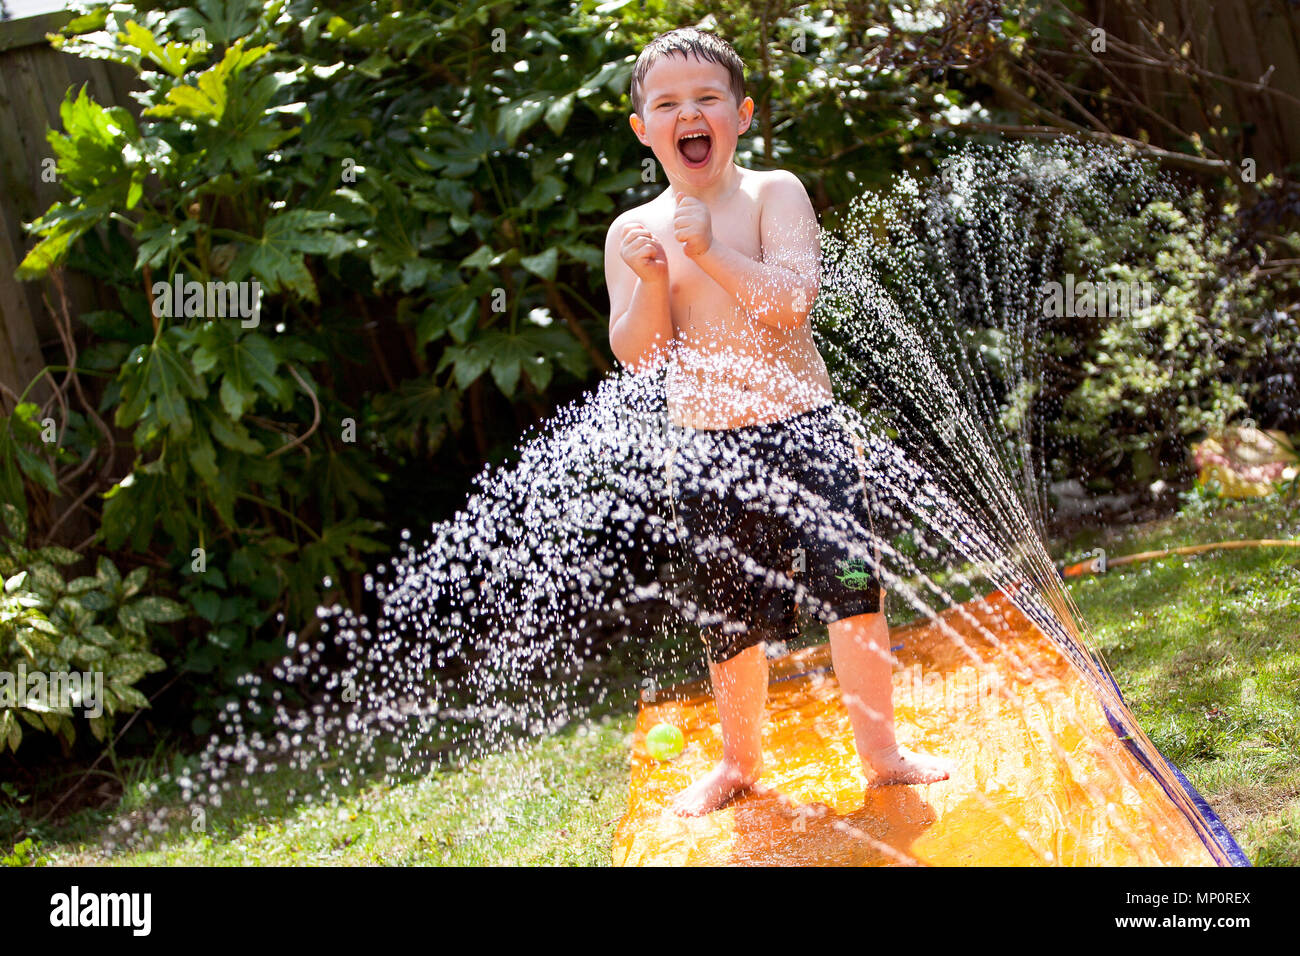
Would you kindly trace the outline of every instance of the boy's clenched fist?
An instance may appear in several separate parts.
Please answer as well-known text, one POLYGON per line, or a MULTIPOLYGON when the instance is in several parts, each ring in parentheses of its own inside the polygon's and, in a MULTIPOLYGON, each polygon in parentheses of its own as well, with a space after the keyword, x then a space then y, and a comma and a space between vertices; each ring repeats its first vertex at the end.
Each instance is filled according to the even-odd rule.
POLYGON ((692 258, 705 254, 711 248, 713 237, 711 226, 711 216, 707 206, 702 200, 679 192, 673 221, 675 236, 683 245, 685 253, 692 258))
POLYGON ((638 277, 647 282, 667 281, 668 276, 668 265, 665 251, 660 243, 644 225, 638 222, 629 222, 624 225, 620 253, 623 259, 638 277))

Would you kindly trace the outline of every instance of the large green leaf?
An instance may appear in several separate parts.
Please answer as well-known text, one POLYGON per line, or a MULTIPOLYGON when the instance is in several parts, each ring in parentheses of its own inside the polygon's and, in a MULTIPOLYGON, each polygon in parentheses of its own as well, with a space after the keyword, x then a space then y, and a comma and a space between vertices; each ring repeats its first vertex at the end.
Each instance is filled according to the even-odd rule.
POLYGON ((164 47, 159 44, 153 33, 133 20, 128 20, 124 31, 118 35, 119 40, 126 46, 139 50, 142 56, 146 56, 171 75, 178 78, 184 74, 191 63, 204 58, 205 53, 188 43, 170 42, 164 47))
POLYGON ((15 540, 21 542, 27 537, 27 522, 22 511, 15 505, 7 501, 1 501, 0 506, 0 516, 3 520, 4 525, 10 536, 15 540))
POLYGON ((71 87, 66 92, 59 110, 64 132, 50 130, 47 137, 57 159, 56 169, 66 189, 87 207, 116 201, 126 205, 133 175, 142 178, 148 171, 139 153, 140 137, 135 118, 129 110, 121 106, 104 107, 88 97, 84 82, 74 98, 71 87))
POLYGON ((588 368, 586 354, 569 333, 557 328, 530 328, 513 334, 499 330, 491 330, 463 346, 452 346, 445 351, 437 371, 453 364, 457 386, 463 390, 489 368, 497 385, 507 395, 513 397, 521 372, 526 373, 539 392, 548 386, 555 361, 580 378, 588 368))
POLYGON ((192 423, 188 400, 202 398, 207 392, 195 376, 190 361, 180 353, 179 348, 185 337, 174 326, 167 329, 151 343, 134 349, 123 368, 120 378, 123 382, 122 401, 115 414, 114 421, 120 427, 126 428, 137 423, 147 436, 162 428, 167 428, 173 437, 184 438, 190 434, 192 423))
POLYGON ((533 210, 550 208, 564 195, 568 187, 562 180, 552 174, 546 174, 520 203, 520 208, 533 210))
POLYGON ((507 145, 513 147, 520 134, 545 114, 551 102, 550 97, 529 95, 518 101, 502 107, 498 116, 497 132, 504 137, 507 145))
POLYGON ((142 709, 150 706, 148 699, 138 690, 126 683, 118 681, 110 681, 109 685, 122 703, 131 708, 142 709))
POLYGON ((22 737, 21 725, 13 709, 5 709, 0 714, 0 741, 7 743, 11 750, 16 751, 20 744, 22 737))
POLYGON ((497 132, 483 124, 467 129, 459 127, 436 130, 427 134, 427 141, 434 149, 419 154, 435 168, 440 168, 447 177, 464 177, 475 171, 479 166, 487 161, 492 152, 506 145, 497 132))
POLYGON ((199 414, 208 433, 224 447, 243 454, 260 456, 266 454, 265 446, 253 438, 243 423, 232 421, 223 410, 214 411, 201 407, 199 414))
MULTIPOLYGON (((167 118, 183 117, 197 121, 220 122, 231 99, 231 85, 237 74, 260 58, 271 49, 271 45, 244 49, 241 41, 227 49, 221 61, 197 75, 197 86, 178 84, 167 91, 164 103, 146 109, 145 115, 167 118)), ((188 48, 188 44, 168 44, 173 47, 183 46, 188 48)))
POLYGON ((427 226, 427 215, 415 208, 409 200, 387 176, 376 175, 384 203, 376 214, 376 234, 373 247, 369 252, 370 267, 379 285, 399 275, 402 292, 432 285, 441 277, 442 266, 436 259, 424 257, 424 253, 437 243, 437 236, 431 234, 427 226))
POLYGON ((545 115, 545 121, 548 127, 557 135, 562 133, 572 113, 576 98, 576 94, 571 92, 553 100, 545 115))
MULTIPOLYGON (((144 551, 153 538, 159 521, 159 506, 177 498, 176 491, 164 474, 150 474, 141 469, 137 469, 104 494, 101 531, 105 547, 117 550, 129 537, 133 550, 144 551)), ((170 520, 173 525, 167 530, 174 535, 178 525, 184 527, 181 517, 175 512, 166 509, 161 517, 164 527, 170 520)))
POLYGON ((558 250, 554 247, 550 247, 541 253, 534 255, 522 257, 520 261, 524 268, 543 279, 551 280, 555 279, 558 260, 558 250))
POLYGON ((461 396, 456 390, 444 388, 431 379, 419 378, 403 382, 397 392, 376 397, 376 407, 386 432, 415 452, 431 454, 440 446, 450 428, 457 431, 463 426, 460 408, 461 396))
POLYGON ((123 605, 117 609, 117 622, 128 631, 139 636, 147 636, 146 620, 136 605, 123 605))
POLYGON ((176 602, 165 598, 154 596, 142 597, 132 605, 146 621, 163 623, 181 620, 187 617, 185 609, 176 602))
POLYGON ((147 566, 142 565, 128 573, 123 580, 123 598, 129 598, 139 593, 147 582, 149 570, 147 566))
POLYGON ((52 562, 56 564, 65 565, 74 564, 81 560, 82 556, 75 551, 61 546, 46 546, 34 552, 35 556, 52 562))
POLYGON ((43 237, 27 254, 14 274, 18 280, 31 280, 43 278, 50 269, 63 261, 73 243, 109 215, 112 208, 108 202, 90 206, 83 201, 77 201, 71 204, 56 204, 33 224, 32 233, 43 237))
POLYGON ((209 437, 202 433, 195 433, 187 449, 187 459, 190 465, 206 486, 214 490, 219 490, 223 483, 219 471, 216 455, 216 451, 209 437))
POLYGON ((147 265, 155 269, 162 266, 183 249, 194 232, 201 227, 197 220, 186 218, 178 224, 165 221, 160 222, 152 226, 138 230, 136 237, 140 242, 134 267, 139 269, 147 265))
POLYGON ((53 471, 47 461, 23 446, 17 445, 14 450, 21 468, 25 474, 53 495, 59 495, 60 491, 53 471))
POLYGON ((169 21, 171 28, 185 36, 193 36, 201 29, 203 38, 209 45, 230 45, 248 35, 258 23, 258 13, 264 9, 264 5, 221 0, 197 0, 191 6, 178 9, 172 12, 169 21))
POLYGON ((305 263, 305 255, 325 253, 331 250, 333 242, 331 228, 337 218, 331 213, 309 209, 296 209, 268 217, 258 242, 243 246, 229 272, 229 277, 237 281, 250 274, 259 280, 267 292, 290 291, 312 302, 318 301, 316 285, 305 263))
POLYGON ((236 424, 246 411, 256 403, 259 390, 270 398, 281 408, 289 407, 293 398, 293 387, 280 371, 280 360, 273 343, 260 333, 244 330, 231 321, 207 321, 194 332, 194 341, 198 344, 191 357, 195 371, 204 375, 213 372, 221 375, 220 400, 224 410, 236 424))

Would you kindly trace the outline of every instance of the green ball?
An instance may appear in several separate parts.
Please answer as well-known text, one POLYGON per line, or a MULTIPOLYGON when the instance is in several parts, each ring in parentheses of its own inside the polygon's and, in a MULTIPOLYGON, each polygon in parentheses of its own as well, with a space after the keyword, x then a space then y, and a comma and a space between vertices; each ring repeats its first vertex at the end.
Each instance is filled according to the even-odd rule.
POLYGON ((646 739, 646 749, 651 756, 660 761, 670 760, 681 753, 685 745, 684 735, 678 727, 667 723, 658 723, 648 733, 646 739))

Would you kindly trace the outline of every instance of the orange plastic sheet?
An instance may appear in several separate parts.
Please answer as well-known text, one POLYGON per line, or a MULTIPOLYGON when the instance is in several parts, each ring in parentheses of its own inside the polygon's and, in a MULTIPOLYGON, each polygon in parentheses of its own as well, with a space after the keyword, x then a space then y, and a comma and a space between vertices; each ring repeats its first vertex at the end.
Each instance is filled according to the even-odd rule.
POLYGON ((671 810, 672 796, 711 768, 721 755, 720 727, 707 682, 684 685, 641 705, 633 744, 628 808, 614 835, 613 863, 624 865, 1217 865, 1188 815, 1115 734, 1094 691, 1051 641, 1000 592, 940 614, 944 627, 930 620, 892 629, 894 652, 894 705, 898 741, 908 747, 952 759, 958 770, 945 782, 913 786, 870 786, 858 760, 826 644, 773 660, 764 735, 764 772, 755 790, 705 817, 682 818, 671 810), (687 743, 681 756, 658 762, 645 749, 645 733, 662 721, 681 727, 687 743))

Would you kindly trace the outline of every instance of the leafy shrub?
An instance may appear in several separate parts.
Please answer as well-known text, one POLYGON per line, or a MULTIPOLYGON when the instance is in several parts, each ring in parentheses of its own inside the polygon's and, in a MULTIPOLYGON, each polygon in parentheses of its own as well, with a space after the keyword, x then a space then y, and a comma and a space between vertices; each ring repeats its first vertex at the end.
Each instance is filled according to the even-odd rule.
POLYGON ((1193 190, 1181 201, 1153 200, 1114 231, 1104 235, 1075 234, 1081 260, 1109 262, 1100 280, 1150 288, 1152 303, 1100 319, 1094 336, 1078 336, 1067 344, 1064 355, 1078 363, 1083 375, 1067 397, 1055 433, 1073 441, 1069 473, 1091 475, 1095 487, 1142 486, 1161 476, 1183 483, 1191 481, 1190 440, 1251 412, 1259 397, 1248 371, 1262 362, 1270 344, 1252 333, 1252 327, 1273 309, 1274 292, 1249 271, 1236 268, 1232 259, 1231 209, 1218 218, 1209 212, 1204 194, 1193 190))
POLYGON ((0 866, 17 867, 27 866, 32 864, 36 850, 36 845, 30 837, 15 844, 11 852, 7 855, 0 858, 0 866))
POLYGON ((103 679, 102 714, 88 717, 90 729, 96 740, 105 741, 115 715, 150 706, 143 694, 134 686, 145 674, 164 669, 165 663, 150 651, 149 624, 175 621, 184 617, 184 609, 172 600, 142 594, 148 582, 148 568, 137 568, 123 578, 111 560, 100 556, 96 574, 67 581, 55 565, 69 566, 81 560, 78 554, 62 547, 24 548, 27 526, 14 505, 0 502, 0 512, 9 536, 0 540, 0 578, 5 582, 0 598, 0 671, 14 682, 15 695, 0 712, 0 753, 6 748, 16 751, 22 740, 24 723, 34 730, 59 735, 70 745, 75 739, 74 707, 86 706, 84 691, 81 700, 55 701, 46 693, 32 700, 18 679, 20 662, 27 673, 40 672, 47 676, 72 672, 101 674, 103 679))

